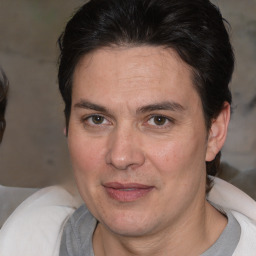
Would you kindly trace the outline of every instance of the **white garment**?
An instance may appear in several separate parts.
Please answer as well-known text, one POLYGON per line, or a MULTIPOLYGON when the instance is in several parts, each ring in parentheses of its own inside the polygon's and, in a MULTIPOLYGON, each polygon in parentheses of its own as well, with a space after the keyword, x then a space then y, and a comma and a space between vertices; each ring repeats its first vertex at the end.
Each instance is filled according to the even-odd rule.
POLYGON ((17 207, 19 205, 27 198, 37 191, 39 189, 31 188, 30 188, 10 187, 0 185, 0 229, 6 220, 17 207))
MULTIPOLYGON (((64 224, 71 214, 80 206, 81 202, 78 197, 73 196, 60 186, 53 186, 39 191, 33 195, 21 204, 7 221, 0 232, 0 256, 59 256, 59 251, 60 241, 64 224)), ((241 225, 241 238, 233 256, 256 256, 256 202, 244 193, 232 185, 216 177, 214 186, 207 199, 223 207, 223 209, 230 209, 235 217, 241 225)))
POLYGON ((61 186, 54 186, 46 188, 40 190, 31 196, 20 205, 8 219, 0 231, 0 256, 50 256, 59 255, 59 246, 63 227, 66 221, 72 214, 82 203, 80 197, 71 194, 61 186))
POLYGON ((241 227, 241 237, 233 256, 256 256, 256 202, 246 194, 234 186, 220 179, 216 178, 214 180, 214 186, 211 191, 208 197, 209 200, 220 206, 224 209, 230 209, 232 213, 239 223, 241 227))

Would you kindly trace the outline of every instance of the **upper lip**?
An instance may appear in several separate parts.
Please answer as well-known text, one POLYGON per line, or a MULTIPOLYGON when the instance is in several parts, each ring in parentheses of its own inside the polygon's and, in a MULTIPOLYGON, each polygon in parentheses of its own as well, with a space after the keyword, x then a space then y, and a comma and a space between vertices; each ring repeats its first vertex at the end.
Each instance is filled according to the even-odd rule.
POLYGON ((109 183, 104 183, 103 186, 108 188, 119 189, 148 189, 153 187, 154 186, 144 185, 146 184, 134 183, 127 183, 111 182, 107 182, 109 183))

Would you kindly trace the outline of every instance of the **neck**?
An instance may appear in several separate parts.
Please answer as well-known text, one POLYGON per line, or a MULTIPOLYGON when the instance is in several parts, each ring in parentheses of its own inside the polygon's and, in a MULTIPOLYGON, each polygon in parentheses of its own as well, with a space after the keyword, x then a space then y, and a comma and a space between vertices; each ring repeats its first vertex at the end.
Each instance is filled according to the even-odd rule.
POLYGON ((205 201, 203 206, 199 207, 198 211, 188 211, 190 214, 170 225, 164 229, 148 235, 136 237, 121 236, 112 232, 101 224, 98 224, 94 234, 93 241, 95 256, 108 256, 112 255, 129 256, 135 255, 138 256, 142 255, 155 256, 155 255, 159 256, 166 255, 166 251, 170 255, 199 255, 206 251, 218 238, 224 229, 227 223, 226 218, 207 202, 205 201))

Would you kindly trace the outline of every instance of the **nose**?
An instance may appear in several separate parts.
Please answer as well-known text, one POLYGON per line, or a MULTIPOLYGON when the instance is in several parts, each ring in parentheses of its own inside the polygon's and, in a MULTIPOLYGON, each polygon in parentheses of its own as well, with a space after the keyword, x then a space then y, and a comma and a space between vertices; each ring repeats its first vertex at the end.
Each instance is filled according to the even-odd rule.
POLYGON ((108 148, 106 156, 106 163, 118 170, 122 170, 135 169, 142 165, 145 161, 144 153, 140 144, 139 136, 136 131, 126 128, 119 128, 112 132, 109 139, 108 144, 108 148))

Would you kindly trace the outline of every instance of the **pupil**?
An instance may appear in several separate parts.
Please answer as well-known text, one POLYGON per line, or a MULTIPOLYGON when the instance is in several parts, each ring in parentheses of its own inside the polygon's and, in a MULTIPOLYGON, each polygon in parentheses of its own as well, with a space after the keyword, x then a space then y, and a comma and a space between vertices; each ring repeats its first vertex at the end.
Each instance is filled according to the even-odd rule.
POLYGON ((103 117, 99 116, 93 116, 93 118, 92 119, 95 124, 101 124, 103 121, 103 117))
POLYGON ((155 118, 154 116, 154 121, 157 125, 161 125, 165 124, 166 118, 165 117, 157 116, 155 118))

